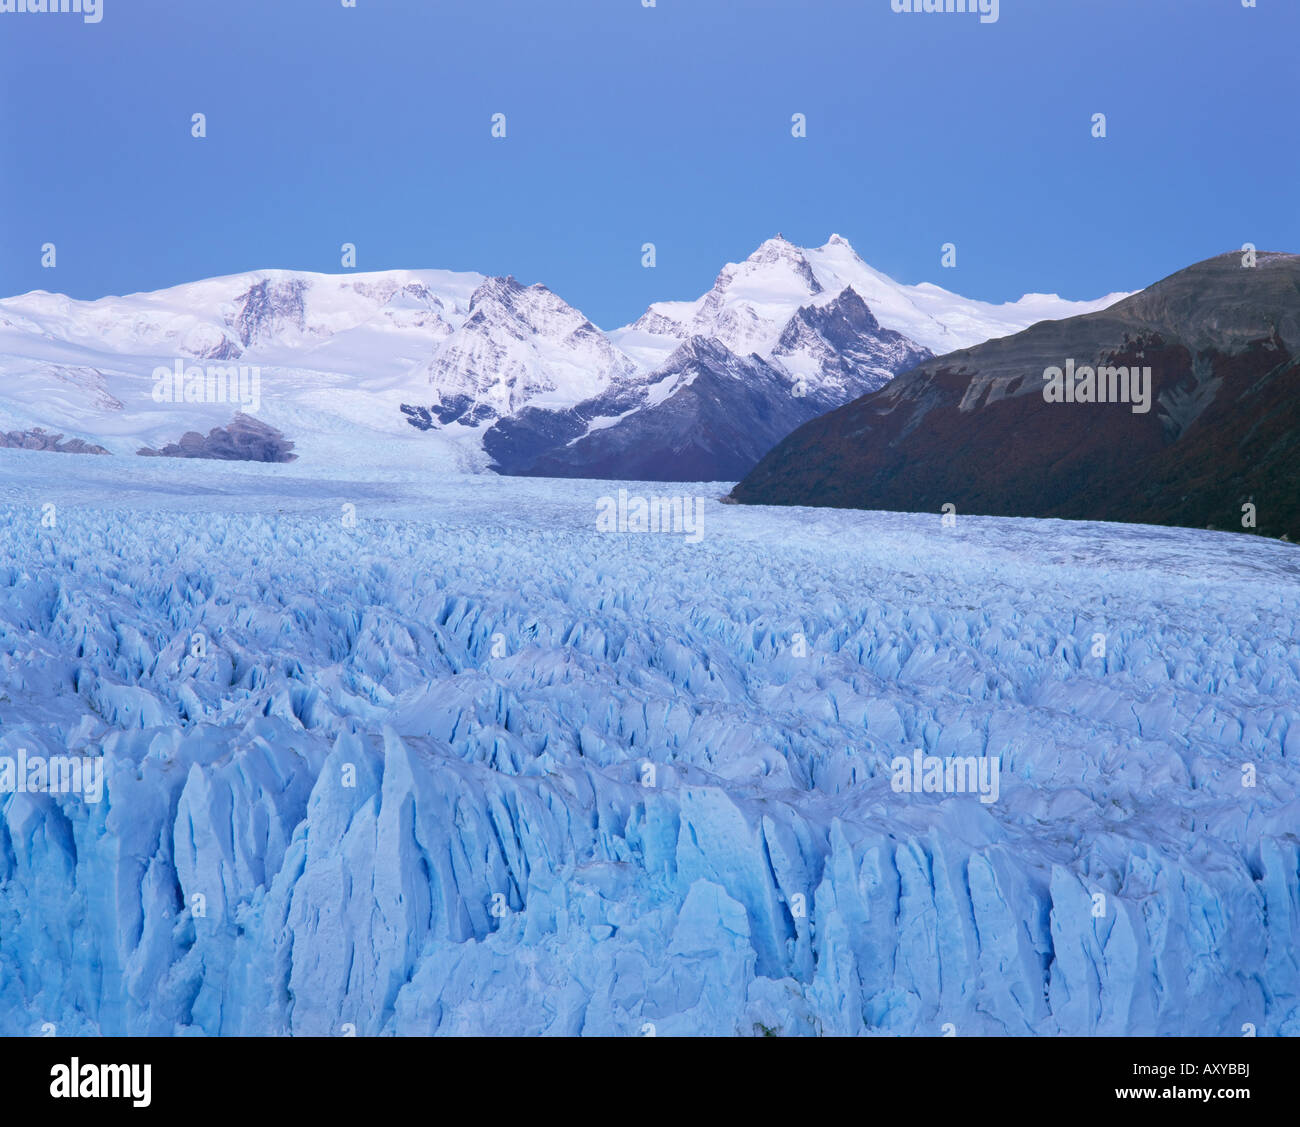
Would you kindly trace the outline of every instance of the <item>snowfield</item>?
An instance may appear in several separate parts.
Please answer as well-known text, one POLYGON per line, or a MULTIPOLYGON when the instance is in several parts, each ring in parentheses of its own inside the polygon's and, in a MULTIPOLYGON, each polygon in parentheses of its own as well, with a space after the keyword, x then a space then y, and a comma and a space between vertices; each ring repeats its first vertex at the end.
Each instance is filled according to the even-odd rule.
POLYGON ((1300 559, 1294 546, 1238 535, 1163 528, 964 517, 948 530, 933 516, 720 505, 726 486, 624 486, 631 494, 704 496, 702 536, 596 532, 597 505, 618 483, 418 475, 396 471, 76 456, 3 450, 0 462, 0 757, 103 754, 106 795, 0 793, 0 1034, 81 1034, 945 1034, 1300 1034, 1300 559), (894 759, 997 757, 998 795, 898 792, 894 759))

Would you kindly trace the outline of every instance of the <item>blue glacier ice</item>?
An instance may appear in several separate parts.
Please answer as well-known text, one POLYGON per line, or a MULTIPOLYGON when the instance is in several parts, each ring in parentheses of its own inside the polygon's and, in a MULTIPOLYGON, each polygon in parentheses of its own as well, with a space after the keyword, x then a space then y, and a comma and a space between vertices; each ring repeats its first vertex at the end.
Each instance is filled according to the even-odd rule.
POLYGON ((103 756, 105 794, 0 793, 0 1034, 210 1034, 961 1035, 1300 1033, 1300 558, 1292 545, 1198 530, 967 517, 755 508, 718 504, 723 486, 683 487, 704 497, 703 536, 596 532, 597 502, 611 483, 404 475, 376 470, 110 459, 0 450, 0 756, 103 756), (919 750, 929 757, 998 757, 997 801, 960 793, 899 793, 890 764, 919 750))

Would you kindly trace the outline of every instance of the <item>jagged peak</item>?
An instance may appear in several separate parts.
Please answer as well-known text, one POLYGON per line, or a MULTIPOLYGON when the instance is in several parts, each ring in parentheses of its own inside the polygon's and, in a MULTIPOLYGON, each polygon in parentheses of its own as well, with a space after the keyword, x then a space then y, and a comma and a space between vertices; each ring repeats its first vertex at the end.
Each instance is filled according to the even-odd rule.
POLYGON ((779 235, 765 241, 741 263, 730 263, 718 273, 713 289, 715 294, 722 294, 729 290, 737 280, 766 276, 767 272, 764 268, 775 268, 795 276, 810 295, 819 294, 823 288, 803 250, 779 235))
POLYGON ((785 238, 781 233, 764 241, 755 250, 746 261, 762 263, 781 260, 800 261, 805 261, 803 250, 785 238))
POLYGON ((519 291, 525 288, 511 275, 499 276, 499 275, 485 277, 475 290, 472 300, 477 300, 480 296, 484 297, 519 291))
POLYGON ((846 286, 831 299, 819 302, 810 302, 800 307, 792 319, 809 322, 815 318, 829 315, 845 317, 855 315, 863 317, 868 321, 871 328, 879 328, 879 324, 863 296, 851 284, 846 286))
POLYGON ((826 304, 830 306, 853 306, 860 305, 869 310, 869 306, 865 299, 852 284, 845 286, 835 297, 832 301, 826 304))
POLYGON ((513 308, 524 294, 550 303, 558 307, 573 308, 541 282, 525 286, 512 275, 487 277, 479 284, 470 297, 470 311, 478 310, 485 303, 500 304, 513 308))
POLYGON ((665 370, 681 367, 693 361, 700 361, 712 363, 740 361, 741 357, 717 338, 698 334, 693 334, 685 339, 667 358, 658 370, 665 370))

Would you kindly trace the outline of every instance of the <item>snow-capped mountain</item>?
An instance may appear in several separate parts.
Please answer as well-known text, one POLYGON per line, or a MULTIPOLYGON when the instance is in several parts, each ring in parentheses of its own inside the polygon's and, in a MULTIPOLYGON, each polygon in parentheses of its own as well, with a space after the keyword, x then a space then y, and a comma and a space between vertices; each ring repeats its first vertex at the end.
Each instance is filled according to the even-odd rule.
MULTIPOLYGON (((963 300, 934 287, 904 287, 868 268, 838 235, 820 249, 804 250, 779 237, 768 241, 744 262, 725 267, 711 292, 693 303, 658 303, 633 324, 606 334, 546 287, 478 274, 428 270, 335 275, 265 269, 151 292, 84 302, 41 291, 0 301, 0 430, 35 448, 78 449, 77 441, 120 455, 208 447, 180 440, 230 426, 237 412, 256 418, 308 460, 364 457, 369 463, 531 473, 543 458, 574 473, 594 473, 606 455, 584 462, 582 452, 628 445, 616 436, 586 437, 629 426, 637 413, 661 407, 713 362, 713 391, 735 393, 717 402, 717 415, 752 432, 746 450, 776 431, 779 439, 805 419, 877 388, 942 346, 1018 330, 1032 321, 1106 304, 1031 298, 1001 308, 963 300), (198 369, 199 382, 235 365, 259 371, 259 394, 248 402, 187 391, 155 398, 158 368, 198 369), (713 342, 692 350, 690 365, 673 359, 688 341, 713 342), (51 446, 35 432, 65 434, 70 445, 51 446), (734 378, 741 370, 758 380, 751 386, 734 378)), ((711 443, 665 433, 658 457, 666 467, 687 446, 699 453, 711 443)), ((655 421, 695 418, 694 410, 660 409, 655 421)))
POLYGON ((644 480, 732 480, 747 473, 770 447, 806 421, 884 386, 893 376, 931 357, 931 353, 900 334, 881 328, 861 298, 850 287, 827 304, 798 308, 774 342, 761 341, 766 357, 753 350, 742 355, 715 336, 691 336, 638 384, 621 387, 562 412, 528 411, 521 417, 502 420, 485 439, 485 446, 502 472, 571 477, 632 477, 644 480))
MULTIPOLYGON (((348 361, 356 352, 354 337, 408 333, 425 349, 430 339, 445 339, 465 317, 470 297, 483 280, 482 275, 430 270, 331 275, 280 270, 266 270, 215 278, 147 293, 82 302, 40 290, 0 302, 0 330, 15 329, 67 344, 123 356, 162 355, 233 360, 253 353, 263 363, 302 362, 309 356, 326 366, 348 361)), ((386 347, 367 347, 380 362, 398 352, 391 340, 386 347)))
POLYGON ((566 407, 604 392, 612 385, 631 379, 638 366, 617 348, 588 319, 541 284, 524 287, 512 277, 486 279, 470 298, 469 314, 436 351, 427 368, 427 377, 439 405, 438 418, 445 424, 459 419, 474 422, 511 415, 526 405, 566 407))
POLYGON ((578 417, 587 424, 580 434, 540 450, 529 438, 550 421, 546 412, 529 412, 524 418, 499 425, 485 443, 503 471, 553 477, 622 478, 669 481, 731 480, 751 469, 763 453, 801 423, 828 409, 799 396, 787 373, 755 354, 741 357, 714 338, 692 337, 676 350, 629 402, 613 399, 582 403, 565 417, 578 417))
POLYGON ((939 512, 948 503, 961 513, 1210 526, 1300 539, 1300 483, 1295 454, 1300 428, 1300 403, 1294 393, 1300 370, 1300 255, 1261 252, 1250 269, 1237 251, 1190 266, 1101 312, 1049 323, 917 365, 876 392, 828 412, 772 448, 732 494, 749 503, 939 512), (1053 395, 1051 371, 1063 388, 1053 395))
POLYGON ((763 243, 744 263, 726 265, 717 277, 713 289, 694 303, 659 303, 652 306, 630 329, 668 339, 692 335, 713 337, 740 354, 769 352, 795 307, 820 296, 830 296, 813 271, 806 252, 778 236, 763 243))
POLYGON ((835 234, 820 248, 799 248, 779 235, 765 242, 743 262, 725 265, 708 293, 693 301, 654 303, 640 319, 611 335, 620 347, 644 360, 667 354, 689 335, 715 336, 736 351, 768 354, 798 307, 827 304, 851 287, 881 323, 939 355, 1021 331, 1037 321, 1061 319, 1102 309, 1128 295, 1116 292, 1094 301, 1066 301, 1055 295, 1029 294, 1017 301, 1000 305, 970 300, 928 283, 912 286, 899 283, 864 263, 846 239, 835 234))
POLYGON ((359 448, 376 458, 395 444, 394 457, 468 468, 485 460, 448 442, 436 447, 400 449, 410 429, 402 420, 399 404, 428 382, 422 373, 433 352, 468 316, 471 297, 484 281, 483 275, 430 270, 332 275, 272 270, 216 278, 149 293, 82 302, 40 291, 0 302, 0 430, 25 432, 38 427, 101 444, 115 455, 133 455, 143 448, 165 448, 189 433, 230 425, 236 410, 252 415, 290 437, 309 458, 355 457, 359 448), (177 365, 207 373, 213 368, 258 368, 260 388, 255 403, 155 400, 154 370, 177 365))
POLYGON ((787 323, 767 357, 793 377, 801 395, 820 403, 836 400, 841 404, 884 385, 895 375, 929 358, 933 354, 903 334, 882 327, 857 291, 849 287, 828 303, 801 307, 787 323))

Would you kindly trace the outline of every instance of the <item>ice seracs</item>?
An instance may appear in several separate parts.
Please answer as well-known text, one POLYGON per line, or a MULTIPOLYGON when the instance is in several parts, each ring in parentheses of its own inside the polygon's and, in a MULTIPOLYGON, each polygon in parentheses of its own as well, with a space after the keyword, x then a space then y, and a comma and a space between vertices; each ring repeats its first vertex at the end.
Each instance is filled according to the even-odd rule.
POLYGON ((85 458, 0 451, 0 757, 101 754, 104 795, 0 793, 0 1035, 82 1035, 645 1035, 913 1035, 1006 1035, 1294 1036, 1300 1034, 1300 842, 1300 658, 1294 545, 1185 529, 967 517, 943 532, 936 515, 725 506, 703 490, 324 466, 85 458), (695 495, 703 537, 597 532, 600 497, 634 496, 695 495), (33 519, 45 502, 58 504, 57 533, 33 519))

